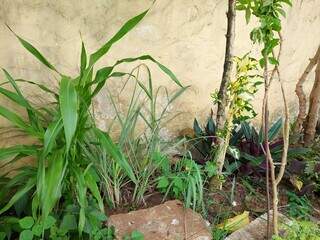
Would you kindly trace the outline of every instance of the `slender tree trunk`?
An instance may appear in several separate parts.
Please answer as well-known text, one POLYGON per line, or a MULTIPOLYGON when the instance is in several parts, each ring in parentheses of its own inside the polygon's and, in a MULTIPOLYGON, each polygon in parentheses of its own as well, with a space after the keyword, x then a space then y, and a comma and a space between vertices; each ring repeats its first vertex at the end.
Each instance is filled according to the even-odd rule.
POLYGON ((320 59, 318 58, 317 66, 316 69, 315 80, 309 99, 309 108, 308 115, 307 115, 304 127, 304 144, 305 146, 309 146, 312 142, 314 139, 315 135, 319 109, 320 105, 320 59))
POLYGON ((264 151, 265 157, 267 164, 266 178, 267 180, 267 198, 268 202, 267 221, 267 238, 269 238, 270 234, 270 216, 269 211, 270 207, 269 190, 269 170, 271 165, 270 161, 269 148, 268 131, 269 127, 269 120, 268 99, 268 92, 269 86, 268 73, 268 69, 267 60, 266 62, 265 60, 266 64, 264 68, 264 95, 262 107, 262 127, 264 135, 264 151))
POLYGON ((225 122, 225 128, 226 134, 223 139, 219 139, 219 145, 215 154, 214 158, 214 162, 216 162, 218 170, 217 173, 218 179, 212 179, 210 186, 213 189, 218 189, 216 188, 222 189, 222 183, 221 179, 226 155, 230 140, 233 123, 232 103, 229 104, 232 105, 227 107, 228 115, 225 122))
POLYGON ((303 124, 305 120, 307 112, 307 99, 306 94, 305 94, 303 89, 303 85, 307 78, 307 77, 319 60, 320 58, 320 46, 319 46, 315 55, 310 61, 302 75, 297 82, 295 91, 297 96, 299 100, 299 111, 296 122, 295 128, 294 130, 295 134, 299 134, 302 132, 303 128, 303 124))
MULTIPOLYGON (((264 74, 265 90, 262 109, 262 120, 264 135, 265 154, 267 163, 267 194, 269 193, 269 167, 270 169, 270 173, 272 189, 273 211, 272 217, 273 221, 273 232, 276 236, 279 234, 278 225, 278 187, 284 174, 287 163, 287 154, 289 146, 290 121, 289 118, 289 110, 284 88, 281 78, 280 73, 278 66, 275 66, 269 80, 268 73, 268 69, 267 58, 265 55, 265 63, 264 74), (283 135, 283 149, 280 168, 277 175, 275 169, 275 164, 270 151, 268 135, 269 125, 269 112, 268 105, 269 89, 275 73, 277 73, 279 81, 281 87, 281 91, 284 105, 284 113, 285 117, 284 124, 282 131, 283 135)), ((282 44, 283 39, 282 38, 281 33, 279 33, 280 43, 279 53, 277 59, 279 61, 281 56, 282 44)), ((269 200, 269 196, 267 195, 268 198, 268 216, 267 235, 269 238, 269 206, 270 208, 269 200)))
POLYGON ((235 31, 235 23, 236 11, 235 7, 236 3, 236 0, 230 0, 228 1, 227 24, 226 45, 225 56, 224 67, 222 79, 220 86, 219 93, 218 92, 220 102, 218 103, 217 116, 216 121, 218 129, 223 129, 224 125, 226 114, 225 110, 228 102, 228 97, 226 93, 228 84, 231 80, 232 69, 233 63, 232 59, 234 55, 233 51, 234 47, 235 31))
MULTIPOLYGON (((267 67, 267 63, 264 71, 265 85, 265 89, 263 103, 263 120, 264 142, 266 159, 268 163, 270 170, 271 181, 272 191, 272 198, 273 202, 272 207, 273 211, 272 218, 273 233, 278 236, 278 194, 276 181, 275 168, 273 159, 270 151, 268 134, 269 126, 269 108, 268 104, 269 90, 270 83, 268 79, 267 67)), ((269 237, 269 229, 267 229, 267 234, 269 237)))

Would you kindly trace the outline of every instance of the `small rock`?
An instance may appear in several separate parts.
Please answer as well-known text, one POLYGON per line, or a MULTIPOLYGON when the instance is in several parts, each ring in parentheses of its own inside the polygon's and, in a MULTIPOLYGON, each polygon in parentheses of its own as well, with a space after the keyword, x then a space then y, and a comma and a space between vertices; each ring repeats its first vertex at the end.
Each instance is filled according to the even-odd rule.
POLYGON ((146 240, 152 239, 153 240, 181 240, 185 239, 192 240, 211 240, 211 234, 205 220, 201 216, 190 209, 185 209, 182 202, 175 200, 172 201, 168 201, 163 204, 147 209, 135 211, 125 214, 119 214, 110 216, 108 222, 108 226, 114 226, 117 239, 122 239, 124 235, 129 234, 136 229, 141 232, 146 240))
MULTIPOLYGON (((266 213, 261 216, 257 218, 249 224, 228 236, 225 240, 264 240, 266 239, 267 219, 267 213, 266 213)), ((290 224, 290 220, 283 215, 279 213, 279 222, 290 224)), ((272 221, 272 211, 270 211, 270 221, 272 221)))

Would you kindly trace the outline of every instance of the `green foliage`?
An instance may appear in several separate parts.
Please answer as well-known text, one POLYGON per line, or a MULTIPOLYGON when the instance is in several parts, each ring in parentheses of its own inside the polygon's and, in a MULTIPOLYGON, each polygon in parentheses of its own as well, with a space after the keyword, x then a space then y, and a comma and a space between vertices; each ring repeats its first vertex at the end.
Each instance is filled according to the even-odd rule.
MULTIPOLYGON (((10 239, 18 233, 19 239, 43 239, 43 237, 56 240, 61 239, 73 239, 78 238, 77 229, 77 221, 76 212, 72 213, 70 210, 70 206, 66 208, 67 213, 63 217, 62 221, 59 221, 54 217, 50 215, 47 217, 45 222, 40 221, 30 216, 25 217, 20 219, 12 217, 4 217, 0 218, 0 224, 1 222, 0 231, 1 233, 5 233, 4 238, 10 239)), ((89 214, 89 220, 86 224, 84 230, 84 239, 87 239, 89 236, 96 240, 103 239, 111 240, 115 238, 114 233, 114 228, 110 227, 104 227, 103 223, 107 218, 101 213, 95 210, 91 211, 89 214)))
POLYGON ((99 169, 99 173, 103 176, 104 182, 103 186, 111 206, 116 206, 122 203, 121 188, 125 187, 128 183, 124 173, 132 177, 132 182, 135 184, 131 201, 134 205, 139 205, 143 203, 145 194, 154 184, 153 177, 163 166, 168 165, 168 150, 176 147, 184 141, 171 141, 164 139, 161 135, 161 131, 166 124, 173 119, 177 114, 171 114, 167 111, 171 105, 188 87, 183 87, 171 93, 164 87, 154 88, 150 69, 146 65, 142 64, 134 68, 131 72, 126 74, 129 77, 125 80, 120 92, 112 92, 108 91, 108 99, 112 104, 112 108, 115 114, 115 118, 110 125, 110 130, 119 131, 117 156, 122 156, 118 158, 127 160, 125 161, 116 161, 106 165, 99 169), (116 100, 127 96, 130 91, 129 105, 125 107, 121 105, 121 101, 116 100), (140 77, 142 71, 146 72, 147 78, 145 83, 140 77), (126 172, 121 171, 118 164, 123 164, 123 168, 126 172), (160 97, 160 93, 166 97, 160 97))
POLYGON ((287 191, 288 201, 288 213, 290 217, 302 220, 309 220, 313 209, 311 203, 307 197, 305 196, 297 196, 295 193, 287 191))
MULTIPOLYGON (((44 86, 31 81, 14 79, 5 69, 4 71, 7 81, 0 86, 11 85, 13 92, 1 87, 0 94, 26 110, 27 119, 4 106, 0 106, 0 115, 9 121, 16 130, 34 138, 35 145, 18 145, 0 149, 1 166, 12 164, 27 156, 35 158, 35 166, 16 169, 17 175, 5 183, 0 191, 0 215, 6 212, 28 195, 30 207, 27 216, 32 216, 35 223, 41 224, 42 232, 46 230, 45 223, 51 218, 49 214, 53 212, 57 214, 57 222, 61 221, 70 231, 76 219, 76 230, 72 229, 80 238, 84 233, 95 239, 103 236, 101 226, 100 214, 104 215, 104 206, 103 199, 100 193, 100 179, 107 181, 100 170, 113 164, 117 170, 112 178, 116 180, 120 172, 125 180, 138 184, 137 174, 133 171, 127 158, 121 151, 121 147, 113 142, 107 133, 96 128, 94 119, 92 115, 92 100, 100 91, 110 77, 123 77, 126 73, 116 72, 115 68, 121 64, 147 60, 155 63, 177 86, 182 86, 174 74, 167 68, 149 55, 144 55, 139 57, 122 59, 111 65, 95 71, 94 66, 96 62, 108 52, 112 45, 116 43, 141 21, 148 11, 146 11, 126 22, 116 34, 100 48, 92 54, 87 55, 84 44, 81 45, 80 74, 74 77, 63 75, 34 46, 15 34, 25 49, 47 67, 52 70, 60 76, 59 91, 55 92, 44 86), (45 93, 47 97, 55 99, 52 104, 40 108, 31 103, 22 93, 18 85, 19 81, 35 86, 45 93), (73 206, 72 215, 67 215, 69 206, 73 206), (9 202, 4 200, 10 198, 9 202), (72 224, 67 223, 72 220, 72 224)), ((55 226, 51 226, 50 231, 58 239, 67 233, 57 226, 58 232, 54 230, 55 226)), ((23 239, 31 239, 31 233, 36 236, 31 228, 21 233, 23 239)), ((28 228, 31 224, 31 217, 21 219, 22 226, 28 228)), ((2 173, 4 178, 9 172, 2 173)), ((117 184, 115 181, 110 184, 117 184)))
POLYGON ((314 189, 313 190, 317 192, 320 192, 320 147, 319 143, 320 139, 316 138, 314 142, 310 148, 307 148, 310 150, 301 156, 301 158, 302 172, 301 170, 299 176, 303 181, 304 182, 309 182, 308 186, 309 185, 314 185, 314 189))
POLYGON ((185 202, 186 207, 191 207, 192 205, 193 209, 199 208, 204 212, 203 193, 204 189, 203 188, 204 184, 203 179, 203 172, 200 166, 196 164, 193 160, 186 158, 180 160, 174 165, 172 170, 168 169, 162 172, 162 175, 158 178, 157 182, 157 187, 160 191, 166 195, 170 195, 176 198, 181 199, 185 202))
POLYGON ((267 59, 271 65, 279 65, 278 61, 274 55, 273 50, 279 45, 280 41, 278 34, 281 30, 281 16, 285 17, 286 15, 284 10, 284 6, 287 5, 292 6, 291 0, 237 0, 236 5, 237 10, 245 11, 245 15, 247 23, 249 22, 252 15, 258 18, 260 25, 252 30, 250 34, 251 40, 255 43, 263 43, 264 45, 261 53, 263 57, 259 60, 261 67, 265 67, 267 59))
MULTIPOLYGON (((261 83, 261 77, 258 73, 258 63, 255 59, 251 57, 247 54, 242 57, 235 57, 234 60, 236 64, 236 76, 234 81, 231 81, 227 89, 227 93, 230 104, 229 116, 230 115, 233 117, 233 121, 244 121, 248 119, 251 119, 256 116, 256 114, 251 103, 255 93, 258 91, 258 87, 261 83)), ((212 97, 215 104, 220 99, 216 99, 218 95, 217 92, 212 95, 212 97)))
POLYGON ((144 240, 144 235, 140 232, 136 230, 132 231, 130 235, 125 235, 123 238, 123 240, 144 240))
POLYGON ((227 237, 228 233, 228 231, 220 228, 213 227, 212 230, 212 239, 215 240, 223 240, 227 237))
POLYGON ((320 238, 320 226, 315 223, 307 221, 295 221, 295 220, 289 225, 284 225, 283 228, 285 232, 286 233, 282 234, 284 236, 275 236, 271 239, 276 240, 319 240, 320 238))

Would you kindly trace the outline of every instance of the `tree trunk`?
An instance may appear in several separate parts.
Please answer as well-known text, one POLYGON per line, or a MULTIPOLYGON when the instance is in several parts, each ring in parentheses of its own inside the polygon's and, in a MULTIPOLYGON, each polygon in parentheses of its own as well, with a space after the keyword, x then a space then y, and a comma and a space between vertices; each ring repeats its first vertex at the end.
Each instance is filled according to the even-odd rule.
POLYGON ((294 130, 295 134, 299 134, 302 132, 303 128, 303 124, 305 120, 307 111, 307 98, 305 92, 304 94, 303 86, 304 82, 305 82, 308 75, 312 70, 319 60, 320 56, 320 45, 315 55, 310 61, 308 65, 300 78, 297 83, 295 91, 297 96, 299 100, 299 111, 296 122, 295 128, 294 130))
POLYGON ((312 142, 313 141, 315 136, 316 128, 318 117, 320 97, 320 59, 318 58, 317 66, 316 69, 315 80, 309 99, 309 109, 304 126, 304 144, 305 146, 309 146, 312 142))
POLYGON ((218 189, 222 190, 222 176, 223 168, 227 151, 230 141, 231 134, 233 123, 233 119, 232 106, 232 102, 231 104, 230 102, 231 106, 227 106, 228 115, 226 119, 225 126, 226 134, 223 138, 219 139, 219 145, 216 152, 214 157, 214 161, 216 164, 218 169, 217 172, 217 178, 212 178, 210 182, 210 189, 218 189))
POLYGON ((234 55, 233 51, 234 47, 235 31, 235 22, 236 10, 235 8, 236 4, 236 0, 229 0, 228 3, 227 21, 226 48, 225 54, 224 69, 219 91, 218 95, 220 101, 219 101, 218 105, 216 123, 218 129, 223 129, 226 116, 225 110, 228 102, 228 97, 226 93, 228 85, 231 80, 231 76, 233 63, 232 59, 234 55))

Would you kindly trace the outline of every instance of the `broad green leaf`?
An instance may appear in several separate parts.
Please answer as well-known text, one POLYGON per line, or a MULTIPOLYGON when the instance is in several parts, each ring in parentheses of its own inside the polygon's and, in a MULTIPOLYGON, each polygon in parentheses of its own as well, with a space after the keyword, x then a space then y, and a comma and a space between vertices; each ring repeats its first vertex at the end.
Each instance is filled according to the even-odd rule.
POLYGON ((20 217, 23 212, 28 208, 28 205, 30 200, 30 196, 27 194, 26 194, 20 198, 14 205, 14 208, 17 215, 18 216, 20 217))
POLYGON ((43 224, 44 225, 44 229, 48 229, 52 227, 56 222, 56 219, 53 217, 49 215, 45 220, 43 224))
POLYGON ((0 215, 7 211, 8 210, 23 196, 32 189, 35 185, 35 179, 29 179, 23 187, 17 190, 17 192, 11 197, 9 201, 0 211, 0 215))
POLYGON ((19 240, 32 240, 34 235, 33 236, 33 232, 30 230, 24 230, 20 233, 19 240))
POLYGON ((45 133, 44 138, 44 144, 43 153, 45 157, 52 149, 55 143, 56 138, 57 136, 60 132, 62 128, 62 118, 60 118, 56 121, 51 123, 48 127, 45 133))
POLYGON ((101 145, 106 151, 121 167, 126 173, 131 180, 135 183, 137 183, 137 180, 135 176, 132 168, 125 157, 116 144, 115 145, 109 135, 96 128, 95 127, 95 131, 96 135, 100 141, 101 145))
POLYGON ((216 126, 212 118, 213 117, 210 117, 207 122, 206 129, 209 135, 214 136, 216 132, 216 126))
POLYGON ((62 229, 66 231, 70 231, 78 229, 77 228, 77 220, 75 216, 75 215, 70 214, 66 214, 65 216, 64 214, 62 221, 60 225, 60 229, 62 229))
POLYGON ((43 229, 43 225, 39 223, 37 223, 32 227, 32 231, 34 235, 40 237, 42 235, 43 229))
POLYGON ((131 238, 129 239, 134 240, 144 240, 144 236, 140 231, 134 230, 131 234, 131 238))
POLYGON ((247 122, 241 122, 241 128, 245 137, 247 140, 251 140, 252 138, 251 128, 249 123, 247 122))
POLYGON ((46 170, 44 187, 42 188, 41 201, 43 220, 45 222, 51 211, 59 199, 61 195, 62 182, 65 176, 65 172, 66 162, 63 156, 64 153, 60 150, 55 152, 54 153, 49 160, 49 164, 46 170))
POLYGON ((169 185, 169 181, 167 177, 163 176, 161 177, 160 178, 158 182, 157 187, 157 188, 162 189, 166 189, 169 185))
POLYGON ((5 148, 0 148, 0 160, 15 156, 19 154, 21 154, 27 156, 31 156, 36 154, 37 152, 37 147, 34 145, 16 145, 11 147, 5 148))
POLYGON ((55 71, 58 72, 54 66, 40 53, 37 49, 28 42, 19 36, 7 25, 8 29, 15 35, 26 50, 27 50, 34 56, 42 63, 50 69, 55 71))
POLYGON ((100 58, 108 52, 112 45, 118 41, 124 36, 138 24, 144 17, 147 14, 148 10, 147 10, 142 13, 138 15, 127 21, 113 37, 99 49, 94 53, 90 55, 89 68, 95 64, 100 58))
POLYGON ((19 220, 19 224, 22 229, 29 229, 34 225, 34 221, 33 217, 28 216, 26 217, 25 217, 19 220))
POLYGON ((193 129, 195 133, 196 137, 201 137, 203 134, 203 132, 196 118, 195 120, 194 118, 193 129))
POLYGON ((72 172, 76 180, 77 198, 78 202, 80 206, 79 216, 78 229, 80 236, 83 231, 85 226, 86 219, 85 215, 85 211, 87 207, 87 201, 86 196, 87 190, 83 173, 80 168, 75 167, 75 168, 72 169, 72 172))
POLYGON ((280 130, 282 127, 282 118, 280 118, 275 122, 274 122, 272 126, 270 128, 268 132, 269 141, 275 140, 273 139, 278 135, 280 130))
POLYGON ((92 176, 90 171, 87 171, 85 175, 85 181, 86 185, 92 194, 96 199, 98 203, 99 208, 101 212, 104 212, 104 208, 103 201, 101 197, 99 189, 95 180, 94 181, 94 177, 92 176))
POLYGON ((254 166, 259 166, 262 162, 265 159, 256 157, 244 152, 241 152, 241 158, 242 158, 249 161, 251 165, 252 164, 254 166))
POLYGON ((63 77, 60 84, 60 96, 59 100, 62 119, 63 119, 63 124, 65 135, 67 148, 67 152, 69 150, 71 143, 77 127, 78 115, 78 98, 76 90, 73 84, 71 79, 67 77, 63 77))
POLYGON ((6 238, 7 234, 4 232, 0 232, 0 240, 4 240, 6 238))
POLYGON ((2 106, 0 106, 0 116, 2 116, 8 120, 10 121, 10 123, 19 128, 33 135, 38 135, 38 133, 31 128, 26 122, 25 120, 20 117, 20 116, 6 108, 2 106))
POLYGON ((90 85, 94 84, 98 84, 97 85, 93 91, 91 98, 93 98, 101 89, 104 85, 106 81, 110 75, 114 67, 105 67, 103 68, 98 70, 96 74, 95 78, 90 84, 90 85))
POLYGON ((279 61, 275 58, 273 57, 269 57, 268 59, 270 64, 275 65, 279 65, 279 61))

